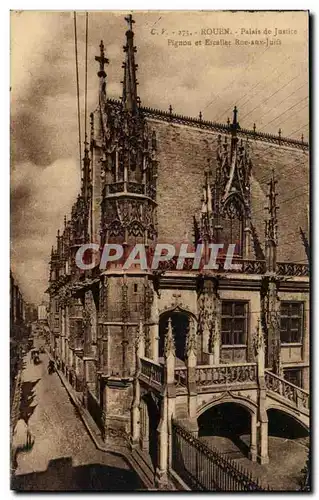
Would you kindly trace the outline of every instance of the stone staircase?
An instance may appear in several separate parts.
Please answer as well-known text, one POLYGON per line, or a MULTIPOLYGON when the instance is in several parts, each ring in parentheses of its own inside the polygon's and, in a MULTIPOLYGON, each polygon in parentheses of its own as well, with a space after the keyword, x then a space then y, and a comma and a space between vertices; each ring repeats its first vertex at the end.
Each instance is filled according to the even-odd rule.
POLYGON ((265 370, 265 379, 267 394, 267 396, 275 400, 283 406, 289 407, 290 411, 294 411, 297 417, 302 416, 303 423, 309 427, 310 409, 310 399, 309 392, 297 386, 268 370, 265 370))

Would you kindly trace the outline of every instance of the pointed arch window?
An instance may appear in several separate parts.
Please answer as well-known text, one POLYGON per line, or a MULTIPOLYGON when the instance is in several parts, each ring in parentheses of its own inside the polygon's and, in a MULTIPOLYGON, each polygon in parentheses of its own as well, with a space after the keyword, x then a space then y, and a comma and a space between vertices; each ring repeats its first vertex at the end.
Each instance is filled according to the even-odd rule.
POLYGON ((226 202, 223 208, 221 222, 222 229, 219 238, 218 242, 224 244, 224 252, 226 255, 229 244, 235 244, 235 255, 242 256, 243 252, 243 239, 244 217, 244 208, 241 199, 236 195, 232 195, 226 202))

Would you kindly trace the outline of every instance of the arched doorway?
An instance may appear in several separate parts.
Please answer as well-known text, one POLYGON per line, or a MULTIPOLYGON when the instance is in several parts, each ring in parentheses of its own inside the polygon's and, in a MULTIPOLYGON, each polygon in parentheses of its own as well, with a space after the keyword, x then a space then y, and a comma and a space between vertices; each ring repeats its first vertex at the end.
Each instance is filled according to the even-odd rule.
POLYGON ((158 456, 158 435, 157 430, 160 420, 160 408, 158 404, 155 400, 152 394, 147 394, 142 398, 141 407, 141 441, 142 449, 149 454, 155 470, 157 466, 158 456))
POLYGON ((164 357, 164 353, 165 337, 167 331, 169 318, 171 318, 174 337, 175 341, 176 357, 177 358, 182 361, 185 361, 185 354, 186 342, 189 326, 189 315, 181 311, 170 311, 162 314, 160 318, 159 325, 159 358, 164 357))
POLYGON ((243 406, 239 404, 231 402, 226 402, 214 406, 208 409, 198 417, 198 423, 199 431, 198 436, 210 446, 215 448, 230 458, 239 458, 242 456, 248 456, 251 442, 251 415, 249 410, 243 406))

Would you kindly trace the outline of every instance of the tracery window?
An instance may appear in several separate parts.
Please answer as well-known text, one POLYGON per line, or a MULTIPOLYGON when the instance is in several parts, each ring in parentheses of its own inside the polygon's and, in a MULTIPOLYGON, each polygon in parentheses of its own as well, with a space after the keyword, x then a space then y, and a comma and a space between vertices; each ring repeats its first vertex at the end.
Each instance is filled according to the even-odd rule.
POLYGON ((281 302, 280 318, 281 320, 280 327, 280 331, 281 343, 301 343, 303 334, 303 302, 281 302))
POLYGON ((219 253, 226 255, 230 244, 235 244, 235 250, 234 255, 241 257, 243 248, 243 232, 244 218, 243 214, 244 208, 240 199, 237 195, 231 195, 230 198, 226 202, 221 211, 220 220, 220 230, 217 234, 217 242, 224 244, 224 249, 219 253))
POLYGON ((226 346, 239 345, 246 345, 247 341, 248 311, 248 302, 240 301, 234 301, 226 300, 222 302, 222 321, 221 325, 222 337, 222 345, 226 346))

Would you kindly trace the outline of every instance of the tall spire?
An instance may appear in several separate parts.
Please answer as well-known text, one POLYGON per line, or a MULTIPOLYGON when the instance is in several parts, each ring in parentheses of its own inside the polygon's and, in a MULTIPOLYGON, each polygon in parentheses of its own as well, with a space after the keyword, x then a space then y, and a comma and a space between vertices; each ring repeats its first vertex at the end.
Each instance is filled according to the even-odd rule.
POLYGON ((267 270, 271 272, 275 272, 276 266, 276 249, 278 244, 277 233, 278 222, 277 217, 277 212, 278 208, 276 204, 277 193, 276 192, 276 186, 277 182, 275 179, 274 169, 273 171, 271 180, 268 182, 269 190, 269 194, 267 195, 268 201, 268 207, 265 208, 268 212, 268 219, 265 223, 266 254, 266 258, 267 270))
POLYGON ((90 160, 88 147, 87 138, 85 138, 85 146, 83 162, 83 167, 82 188, 82 195, 87 202, 88 197, 89 199, 90 193, 90 181, 91 183, 90 175, 91 171, 90 166, 90 160))
POLYGON ((122 99, 124 107, 127 111, 134 113, 138 108, 137 85, 136 74, 136 70, 138 66, 135 62, 135 58, 134 53, 136 52, 136 48, 133 41, 134 37, 134 34, 132 30, 132 26, 135 22, 131 14, 127 17, 124 18, 128 24, 128 29, 126 32, 126 44, 123 48, 126 54, 126 58, 123 64, 124 71, 123 90, 123 94, 122 99))
MULTIPOLYGON (((105 56, 105 50, 103 41, 102 39, 99 46, 100 52, 99 56, 95 56, 95 60, 99 63, 99 68, 97 74, 99 78, 99 104, 101 117, 101 121, 102 129, 105 136, 107 133, 107 123, 106 106, 107 102, 106 87, 106 78, 107 76, 105 70, 105 65, 109 64, 109 60, 105 56)), ((94 129, 93 118, 91 120, 91 140, 94 134, 94 129)))
POLYGON ((238 111, 236 105, 233 110, 233 121, 231 125, 230 124, 231 132, 231 159, 232 159, 234 151, 236 150, 238 140, 237 135, 237 131, 240 127, 237 119, 238 111))

